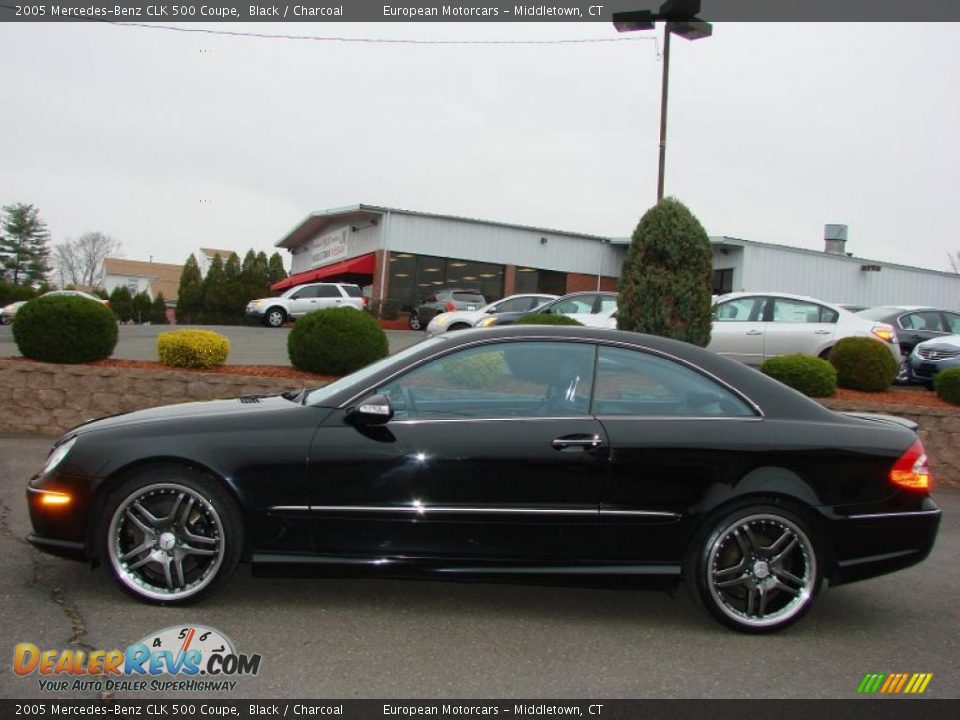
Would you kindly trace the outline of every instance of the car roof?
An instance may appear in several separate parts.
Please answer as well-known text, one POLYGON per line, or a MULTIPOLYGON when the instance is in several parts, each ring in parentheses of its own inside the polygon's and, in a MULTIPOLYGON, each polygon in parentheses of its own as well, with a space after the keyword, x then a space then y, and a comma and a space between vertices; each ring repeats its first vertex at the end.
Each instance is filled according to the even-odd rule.
POLYGON ((789 293, 770 291, 740 291, 725 294, 717 297, 717 302, 722 302, 743 297, 754 297, 758 296, 780 298, 785 299, 806 301, 842 309, 840 305, 814 297, 789 293))

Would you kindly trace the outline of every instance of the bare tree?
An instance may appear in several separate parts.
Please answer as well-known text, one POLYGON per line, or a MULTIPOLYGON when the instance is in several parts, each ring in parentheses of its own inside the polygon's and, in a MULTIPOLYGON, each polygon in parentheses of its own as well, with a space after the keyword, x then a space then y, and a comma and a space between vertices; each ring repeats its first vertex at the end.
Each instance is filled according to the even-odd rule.
POLYGON ((103 278, 103 265, 105 258, 122 255, 122 246, 120 241, 100 232, 89 232, 74 240, 69 240, 54 247, 51 260, 55 272, 62 286, 71 285, 93 287, 99 287, 103 278))

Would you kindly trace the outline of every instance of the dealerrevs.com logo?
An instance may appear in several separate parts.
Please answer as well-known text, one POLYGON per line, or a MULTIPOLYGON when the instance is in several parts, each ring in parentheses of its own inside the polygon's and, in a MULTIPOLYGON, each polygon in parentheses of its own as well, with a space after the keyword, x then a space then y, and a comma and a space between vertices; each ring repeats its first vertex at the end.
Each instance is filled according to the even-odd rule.
POLYGON ((212 628, 196 625, 170 627, 148 635, 125 649, 85 651, 77 650, 42 650, 34 643, 19 643, 14 647, 13 669, 17 676, 25 677, 37 675, 41 691, 60 692, 69 690, 90 691, 233 691, 237 684, 235 677, 257 675, 261 665, 262 655, 237 653, 232 642, 222 633, 212 628))
POLYGON ((869 673, 864 676, 856 691, 861 694, 923 694, 933 677, 932 673, 869 673))

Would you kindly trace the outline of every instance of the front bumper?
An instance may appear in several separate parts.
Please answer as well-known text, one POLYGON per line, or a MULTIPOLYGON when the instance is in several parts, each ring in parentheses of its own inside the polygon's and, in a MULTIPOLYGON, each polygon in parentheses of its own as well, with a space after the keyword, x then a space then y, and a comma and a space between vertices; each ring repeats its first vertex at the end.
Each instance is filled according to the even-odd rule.
POLYGON ((89 559, 88 544, 88 520, 93 500, 88 491, 91 485, 89 480, 54 474, 38 475, 31 479, 26 494, 29 514, 33 531, 26 540, 43 552, 65 558, 81 560, 89 559), (47 505, 43 503, 44 494, 51 493, 68 493, 71 501, 65 505, 47 505))
POLYGON ((932 381, 940 371, 953 368, 960 367, 960 358, 953 358, 944 360, 934 361, 921 358, 917 356, 911 355, 909 362, 912 376, 918 380, 925 381, 932 381))
POLYGON ((245 316, 257 319, 262 319, 265 315, 265 308, 261 308, 249 306, 245 307, 245 316))

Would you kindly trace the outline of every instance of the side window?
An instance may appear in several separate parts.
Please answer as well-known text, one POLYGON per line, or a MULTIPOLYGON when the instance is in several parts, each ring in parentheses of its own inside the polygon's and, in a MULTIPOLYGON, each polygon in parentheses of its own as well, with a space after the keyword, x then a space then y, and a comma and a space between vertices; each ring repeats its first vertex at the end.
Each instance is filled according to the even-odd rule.
POLYGON ((821 318, 821 310, 831 311, 815 303, 804 301, 780 298, 774 298, 773 303, 773 321, 781 323, 811 323, 830 322, 821 318))
POLYGON ((757 415, 745 402, 732 392, 692 369, 675 361, 639 351, 602 347, 599 350, 596 383, 593 404, 593 413, 600 416, 627 415, 634 416, 727 417, 749 417, 757 415))
POLYGON ((515 312, 524 311, 530 309, 530 298, 515 298, 513 299, 504 301, 498 304, 493 312, 499 313, 504 312, 515 312))
POLYGON ((595 296, 579 296, 556 303, 544 311, 553 314, 571 314, 584 313, 588 314, 592 312, 595 299, 595 296))
POLYGON ((718 322, 742 322, 761 321, 763 317, 763 309, 765 305, 766 298, 760 297, 744 297, 717 304, 714 309, 714 320, 718 322))
POLYGON ((342 297, 338 288, 333 285, 318 285, 313 288, 315 292, 315 297, 324 298, 337 298, 342 297))
POLYGON ((947 327, 949 332, 955 334, 960 334, 960 315, 952 313, 944 313, 944 317, 946 321, 947 327))
POLYGON ((533 301, 531 308, 533 309, 538 308, 550 302, 552 302, 553 298, 541 297, 535 297, 533 301))
POLYGON ((607 313, 617 309, 618 298, 615 296, 606 296, 601 296, 599 313, 607 313))
POLYGON ((440 358, 409 372, 377 389, 389 397, 394 407, 396 419, 443 418, 559 417, 588 415, 595 351, 594 345, 568 342, 502 342, 460 351, 440 358))
POLYGON ((305 287, 299 290, 290 297, 290 299, 306 299, 316 297, 316 289, 315 285, 310 287, 305 287))
POLYGON ((938 312, 919 312, 909 314, 901 318, 901 326, 906 329, 911 329, 921 331, 941 332, 942 330, 940 317, 938 312))

